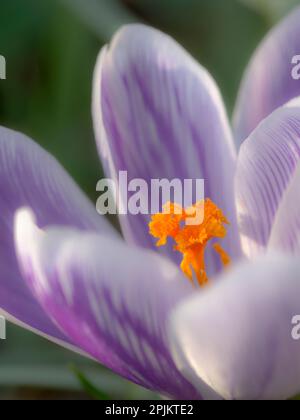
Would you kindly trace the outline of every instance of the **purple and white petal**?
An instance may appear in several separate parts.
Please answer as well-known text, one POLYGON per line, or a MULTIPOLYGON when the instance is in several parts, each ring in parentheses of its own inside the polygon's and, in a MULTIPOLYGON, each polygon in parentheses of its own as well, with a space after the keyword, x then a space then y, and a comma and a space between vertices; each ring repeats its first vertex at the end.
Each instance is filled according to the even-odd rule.
POLYGON ((253 257, 265 250, 268 244, 273 224, 281 203, 300 162, 300 109, 295 102, 277 110, 261 123, 241 147, 238 161, 236 179, 236 196, 240 231, 242 239, 242 244, 244 251, 249 257, 253 257))
POLYGON ((300 62, 293 57, 300 56, 300 7, 297 7, 291 14, 269 33, 254 55, 250 63, 242 82, 235 112, 234 124, 235 128, 236 140, 240 144, 245 140, 263 119, 276 109, 295 97, 300 95, 300 82, 296 77, 298 73, 296 67, 300 62), (293 77, 293 72, 297 73, 293 77))
POLYGON ((75 226, 84 229, 90 229, 114 234, 106 221, 97 214, 95 209, 54 158, 31 140, 25 136, 5 128, 0 128, 0 258, 1 275, 0 280, 0 308, 14 320, 18 320, 34 329, 39 330, 43 333, 60 339, 64 338, 40 307, 24 283, 19 270, 15 254, 13 236, 13 221, 16 210, 23 206, 29 206, 33 208, 37 216, 38 223, 41 227, 50 224, 75 226))
POLYGON ((296 173, 293 178, 285 194, 277 212, 273 226, 268 247, 271 249, 275 249, 283 251, 287 253, 292 253, 296 255, 300 255, 300 162, 299 162, 296 173))
POLYGON ((51 329, 49 334, 45 333, 40 329, 35 329, 37 328, 32 327, 28 324, 21 321, 13 316, 9 313, 0 308, 0 316, 4 317, 6 321, 8 321, 13 324, 28 331, 37 335, 55 344, 68 350, 76 353, 86 358, 90 358, 90 359, 94 360, 90 355, 78 347, 69 339, 57 328, 49 321, 49 325, 51 325, 51 329))
POLYGON ((171 356, 166 337, 166 324, 171 308, 193 292, 193 288, 172 262, 148 250, 141 250, 129 247, 121 240, 98 234, 63 228, 51 228, 47 230, 41 230, 35 225, 32 213, 25 209, 17 213, 15 231, 17 251, 26 282, 44 310, 72 342, 103 364, 122 376, 143 386, 173 397, 182 398, 199 398, 198 393, 181 375, 176 368, 171 356))
POLYGON ((196 377, 203 381, 226 399, 288 399, 300 393, 300 356, 299 325, 295 322, 300 313, 300 265, 299 258, 285 257, 279 254, 258 259, 255 263, 246 262, 224 275, 215 286, 208 288, 205 292, 186 301, 176 309, 172 319, 170 331, 174 354, 179 368, 197 386, 196 377))
MULTIPOLYGON (((137 178, 145 180, 150 187, 151 179, 205 179, 205 195, 213 200, 224 212, 230 220, 232 225, 225 247, 233 258, 240 253, 236 224, 235 210, 233 202, 233 181, 236 159, 236 153, 224 106, 219 91, 211 77, 184 49, 168 36, 154 29, 141 25, 130 25, 123 28, 117 33, 109 47, 105 47, 100 56, 95 70, 93 100, 93 116, 98 148, 107 173, 110 177, 117 178, 119 171, 128 171, 128 181, 137 178)), ((130 216, 121 217, 121 223, 125 238, 128 242, 151 248, 155 247, 155 241, 148 233, 149 215, 130 216)), ((176 255, 170 246, 169 254, 173 259, 176 255)))

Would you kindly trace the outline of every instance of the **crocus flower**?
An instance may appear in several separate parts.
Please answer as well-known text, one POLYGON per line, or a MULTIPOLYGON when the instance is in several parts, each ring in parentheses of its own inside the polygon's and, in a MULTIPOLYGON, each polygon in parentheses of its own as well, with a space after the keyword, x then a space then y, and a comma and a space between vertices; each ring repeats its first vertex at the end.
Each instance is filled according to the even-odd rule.
MULTIPOLYGON (((129 178, 205 179, 207 202, 216 207, 208 213, 228 232, 211 233, 212 240, 204 244, 205 273, 209 282, 203 288, 195 287, 179 268, 181 255, 169 246, 156 247, 157 237, 162 245, 170 242, 171 230, 158 234, 145 215, 121 216, 122 238, 97 211, 54 159, 27 137, 4 128, 0 132, 1 277, 0 284, 0 311, 11 320, 54 341, 91 357, 129 380, 172 398, 285 399, 300 393, 300 342, 292 339, 292 318, 300 312, 300 190, 300 100, 300 82, 291 78, 291 60, 300 50, 300 11, 299 7, 267 36, 255 54, 243 80, 236 109, 233 137, 219 91, 211 76, 172 39, 156 30, 140 25, 126 26, 118 32, 110 45, 102 50, 96 67, 93 91, 93 115, 98 149, 108 177, 115 179, 119 171, 128 171, 129 178), (222 249, 211 246, 214 237, 222 238, 222 249), (231 265, 224 267, 224 261, 230 257, 231 265), (238 151, 235 144, 242 144, 238 151)), ((199 226, 193 244, 203 246, 205 233, 199 226)), ((183 255, 190 250, 185 242, 180 242, 183 255)))

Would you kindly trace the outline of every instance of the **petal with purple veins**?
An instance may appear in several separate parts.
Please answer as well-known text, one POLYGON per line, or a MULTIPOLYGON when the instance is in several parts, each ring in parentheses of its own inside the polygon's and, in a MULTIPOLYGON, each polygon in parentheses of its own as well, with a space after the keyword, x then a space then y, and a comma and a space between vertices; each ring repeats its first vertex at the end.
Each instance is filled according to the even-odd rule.
POLYGON ((15 233, 17 253, 22 271, 29 287, 44 310, 72 342, 103 364, 117 373, 141 385, 167 395, 179 398, 199 398, 198 392, 178 373, 171 356, 166 337, 166 323, 171 309, 183 299, 193 293, 193 288, 173 263, 150 251, 128 247, 123 241, 102 235, 63 228, 50 228, 42 231, 35 225, 32 213, 25 209, 17 213, 15 233))
POLYGON ((239 96, 236 107, 234 120, 236 139, 239 145, 245 140, 263 119, 276 109, 295 97, 300 95, 300 81, 293 77, 292 72, 294 67, 293 58, 300 54, 300 7, 298 7, 285 19, 269 33, 254 55, 244 77, 240 90, 239 96))
POLYGON ((22 279, 16 259, 13 240, 13 222, 15 213, 18 208, 24 206, 31 206, 36 213, 39 225, 44 226, 49 224, 74 226, 80 228, 106 232, 113 235, 113 230, 104 219, 97 215, 96 210, 54 158, 31 140, 25 136, 5 128, 0 128, 0 251, 0 265, 1 269, 0 286, 0 307, 3 313, 14 321, 19 322, 54 338, 64 339, 64 337, 50 321, 31 294, 22 279))
POLYGON ((173 315, 170 330, 170 337, 175 358, 179 369, 197 386, 198 379, 202 388, 202 380, 209 386, 226 399, 288 399, 300 393, 300 341, 296 339, 298 335, 299 327, 293 323, 300 312, 300 263, 298 258, 286 257, 279 254, 266 256, 253 263, 243 263, 224 275, 215 286, 208 288, 205 292, 186 301, 176 309, 173 315))
POLYGON ((299 255, 300 251, 300 161, 295 174, 289 185, 277 212, 273 226, 268 246, 271 249, 275 249, 294 254, 299 255))
POLYGON ((288 105, 277 110, 261 123, 244 143, 241 148, 238 160, 236 179, 236 196, 238 211, 238 217, 243 249, 248 256, 252 257, 264 251, 268 244, 271 232, 278 210, 286 192, 296 172, 297 167, 300 162, 300 108, 292 104, 288 105))
MULTIPOLYGON (((224 212, 231 222, 231 227, 225 247, 233 259, 240 251, 236 226, 236 218, 233 200, 233 181, 236 158, 236 153, 224 106, 219 91, 211 77, 187 52, 168 36, 154 29, 140 25, 129 25, 120 30, 114 38, 110 46, 102 51, 95 70, 93 100, 93 115, 98 147, 108 175, 117 178, 119 171, 128 171, 128 180, 141 177, 150 185, 151 179, 205 179, 205 195, 213 200, 224 212)), ((148 233, 149 216, 142 215, 134 216, 129 215, 120 218, 126 241, 154 249, 154 241, 148 233)), ((169 254, 175 259, 175 254, 170 247, 169 254)))

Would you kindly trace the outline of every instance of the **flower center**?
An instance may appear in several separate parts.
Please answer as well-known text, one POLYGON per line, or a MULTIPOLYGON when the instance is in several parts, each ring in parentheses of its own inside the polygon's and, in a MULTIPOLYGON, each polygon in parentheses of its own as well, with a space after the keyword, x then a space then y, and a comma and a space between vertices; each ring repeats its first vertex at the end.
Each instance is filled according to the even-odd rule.
MULTIPOLYGON (((209 241, 215 238, 223 238, 227 235, 226 227, 229 223, 223 213, 209 198, 198 202, 194 205, 186 209, 174 203, 167 203, 163 208, 163 212, 153 215, 149 224, 149 231, 152 236, 158 239, 157 246, 165 246, 169 237, 175 241, 174 250, 180 252, 183 256, 181 264, 181 271, 193 282, 194 274, 200 286, 205 286, 208 282, 208 278, 205 267, 205 250, 209 241), (189 224, 188 220, 192 217, 196 215, 200 208, 202 209, 204 216, 202 223, 194 224, 189 224)), ((230 258, 218 242, 213 245, 214 250, 218 253, 224 266, 230 265, 230 258)))

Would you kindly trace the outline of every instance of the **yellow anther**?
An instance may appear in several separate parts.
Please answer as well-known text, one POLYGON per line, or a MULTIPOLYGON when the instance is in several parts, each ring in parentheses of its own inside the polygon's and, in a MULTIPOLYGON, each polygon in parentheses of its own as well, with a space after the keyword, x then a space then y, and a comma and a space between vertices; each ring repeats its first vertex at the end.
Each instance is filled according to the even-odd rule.
MULTIPOLYGON (((224 238, 227 232, 225 226, 230 224, 223 213, 209 198, 186 209, 174 203, 168 203, 163 207, 163 212, 153 215, 149 224, 149 231, 152 236, 158 239, 157 246, 161 246, 166 245, 168 238, 172 238, 175 241, 174 250, 179 251, 183 256, 181 264, 181 268, 184 274, 192 281, 195 274, 199 284, 202 286, 208 283, 205 265, 205 250, 208 242, 214 238, 224 238), (201 224, 194 224, 190 225, 185 222, 195 213, 198 206, 202 206, 204 211, 204 218, 201 224)), ((230 264, 230 258, 222 247, 218 244, 213 245, 215 250, 219 255, 224 266, 230 264)))

